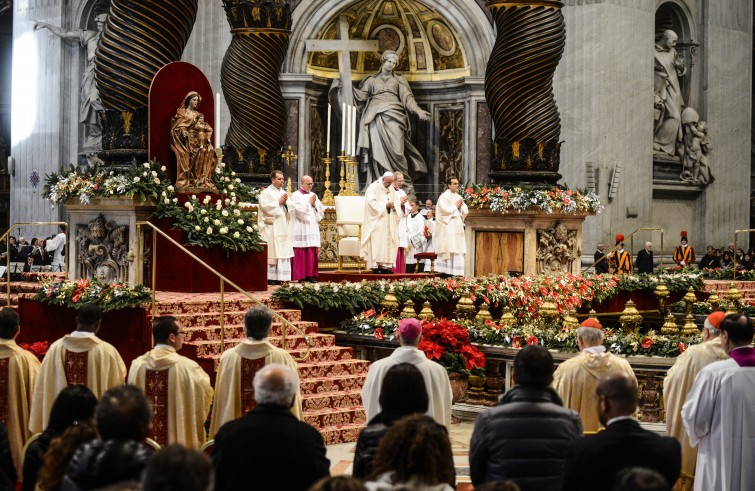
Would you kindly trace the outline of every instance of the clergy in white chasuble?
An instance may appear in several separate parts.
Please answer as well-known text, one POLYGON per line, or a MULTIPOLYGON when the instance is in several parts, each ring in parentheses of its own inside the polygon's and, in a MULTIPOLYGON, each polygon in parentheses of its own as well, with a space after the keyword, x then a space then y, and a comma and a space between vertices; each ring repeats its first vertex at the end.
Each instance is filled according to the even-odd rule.
POLYGON ((392 185, 394 177, 392 172, 386 172, 383 177, 370 184, 365 193, 365 202, 364 221, 362 229, 361 254, 369 269, 383 268, 389 269, 394 267, 398 249, 398 230, 400 218, 398 211, 401 207, 401 203, 392 185))
POLYGON ((435 265, 436 272, 460 276, 464 275, 464 257, 466 253, 466 244, 464 230, 464 220, 468 213, 468 208, 458 193, 459 185, 458 179, 452 177, 447 180, 447 189, 440 197, 436 206, 436 219, 435 232, 433 238, 435 252, 438 256, 435 265))
POLYGON ((268 259, 268 266, 267 277, 269 281, 291 281, 291 259, 294 255, 289 222, 288 195, 283 189, 284 178, 282 172, 274 170, 271 176, 272 184, 261 192, 258 199, 258 228, 262 240, 267 243, 268 259))

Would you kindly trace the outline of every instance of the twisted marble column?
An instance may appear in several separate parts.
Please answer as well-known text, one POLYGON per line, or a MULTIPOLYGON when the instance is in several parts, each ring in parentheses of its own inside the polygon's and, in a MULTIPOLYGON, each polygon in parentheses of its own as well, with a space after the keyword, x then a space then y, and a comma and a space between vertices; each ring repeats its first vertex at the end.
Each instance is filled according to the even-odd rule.
POLYGON ((485 83, 485 93, 495 126, 494 152, 490 175, 491 179, 498 182, 522 182, 555 184, 559 180, 560 119, 552 88, 553 76, 565 46, 565 28, 561 1, 541 0, 489 0, 486 5, 493 12, 498 34, 487 67, 485 83))

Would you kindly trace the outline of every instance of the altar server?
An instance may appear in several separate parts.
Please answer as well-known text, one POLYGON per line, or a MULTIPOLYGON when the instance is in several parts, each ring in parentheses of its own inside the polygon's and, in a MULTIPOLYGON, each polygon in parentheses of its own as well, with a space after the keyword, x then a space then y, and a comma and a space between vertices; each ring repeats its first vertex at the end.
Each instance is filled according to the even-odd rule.
POLYGON ((435 251, 438 257, 435 263, 436 272, 448 275, 464 276, 464 265, 466 250, 466 244, 464 230, 464 220, 468 213, 468 208, 459 194, 459 180, 451 176, 447 181, 447 189, 440 197, 436 206, 436 218, 435 233, 433 238, 435 251))
POLYGON ((291 232, 289 223, 288 196, 283 189, 284 177, 281 171, 272 171, 271 176, 271 185, 261 192, 258 199, 259 203, 258 210, 258 226, 261 239, 267 243, 268 258, 267 277, 269 284, 278 284, 291 280, 291 259, 294 255, 291 238, 291 232))
POLYGON ((415 199, 409 200, 410 208, 410 212, 405 219, 404 223, 407 237, 408 247, 406 257, 406 272, 410 273, 421 272, 422 268, 414 257, 415 253, 424 252, 427 242, 424 233, 426 219, 419 213, 419 202, 415 199))
POLYGON ((317 281, 319 264, 318 257, 321 240, 319 223, 324 217, 325 208, 313 190, 314 181, 309 175, 302 176, 300 189, 291 194, 291 233, 294 256, 292 277, 292 281, 317 281))
POLYGON ((400 172, 394 172, 394 176, 393 187, 401 205, 397 210, 400 220, 398 235, 398 250, 395 265, 394 273, 402 273, 406 272, 406 256, 409 243, 406 228, 406 219, 410 213, 410 209, 406 193, 402 188, 404 184, 404 175, 400 172))
POLYGON ((365 192, 365 206, 361 244, 361 255, 370 270, 376 273, 392 273, 398 252, 398 233, 400 217, 397 211, 401 208, 401 203, 392 185, 394 178, 393 172, 385 172, 382 177, 371 184, 365 192))

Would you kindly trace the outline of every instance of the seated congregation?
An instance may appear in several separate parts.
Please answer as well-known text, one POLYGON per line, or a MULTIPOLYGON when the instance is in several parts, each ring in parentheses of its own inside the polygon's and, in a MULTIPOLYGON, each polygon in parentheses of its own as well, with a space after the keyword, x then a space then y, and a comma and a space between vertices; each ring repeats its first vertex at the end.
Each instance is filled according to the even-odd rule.
MULTIPOLYGON (((402 319, 397 332, 400 348, 370 367, 362 396, 369 420, 356 443, 352 476, 332 476, 322 434, 301 420, 301 396, 296 363, 287 352, 269 343, 272 314, 266 307, 251 308, 244 317, 247 339, 222 355, 214 390, 206 373, 193 361, 178 354, 185 334, 175 318, 166 316, 153 319, 154 347, 126 368, 116 349, 96 336, 102 319, 99 307, 88 303, 79 310, 76 329, 53 344, 42 363, 15 343, 19 318, 13 309, 0 309, 0 372, 8 394, 4 424, 0 426, 0 489, 49 490, 233 490, 240 489, 321 490, 455 490, 457 477, 449 429, 451 425, 451 387, 440 365, 427 359, 417 347, 423 336, 417 319, 402 319)), ((665 392, 670 437, 647 431, 637 419, 640 389, 627 361, 604 350, 601 327, 589 318, 576 332, 582 353, 555 369, 552 354, 540 345, 525 345, 513 360, 514 384, 494 406, 479 413, 469 445, 469 471, 475 490, 671 490, 675 484, 682 489, 715 490, 753 489, 753 469, 747 463, 754 431, 743 425, 754 406, 755 356, 752 321, 743 315, 710 315, 705 327, 706 342, 683 353, 670 373, 665 392)))

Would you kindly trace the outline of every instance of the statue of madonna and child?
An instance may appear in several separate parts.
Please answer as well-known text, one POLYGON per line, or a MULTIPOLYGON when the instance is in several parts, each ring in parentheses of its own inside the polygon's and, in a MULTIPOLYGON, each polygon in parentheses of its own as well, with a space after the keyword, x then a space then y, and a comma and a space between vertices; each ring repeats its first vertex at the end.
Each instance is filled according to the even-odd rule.
POLYGON ((170 143, 176 157, 177 165, 177 174, 175 187, 180 190, 209 190, 213 191, 217 189, 213 182, 213 177, 216 164, 216 156, 214 147, 212 143, 213 128, 204 121, 204 115, 197 110, 202 100, 200 95, 194 91, 187 94, 171 120, 170 143))

